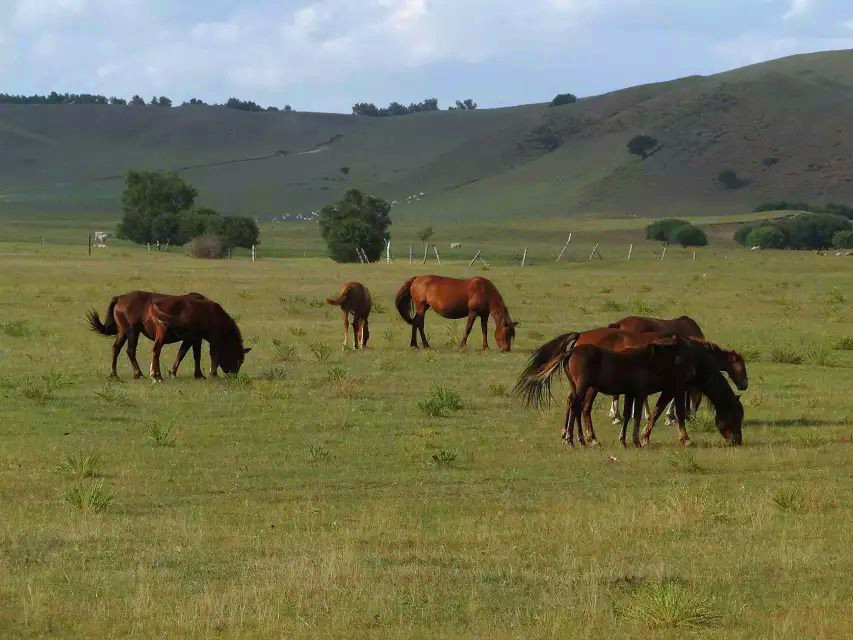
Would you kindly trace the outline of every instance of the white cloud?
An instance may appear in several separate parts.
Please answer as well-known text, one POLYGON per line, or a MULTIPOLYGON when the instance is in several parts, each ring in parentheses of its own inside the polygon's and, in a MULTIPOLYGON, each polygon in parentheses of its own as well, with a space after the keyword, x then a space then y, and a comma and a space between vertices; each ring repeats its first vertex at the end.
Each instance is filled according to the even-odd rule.
POLYGON ((783 19, 790 19, 803 16, 811 10, 814 4, 814 0, 789 0, 789 7, 787 11, 783 16, 783 19))

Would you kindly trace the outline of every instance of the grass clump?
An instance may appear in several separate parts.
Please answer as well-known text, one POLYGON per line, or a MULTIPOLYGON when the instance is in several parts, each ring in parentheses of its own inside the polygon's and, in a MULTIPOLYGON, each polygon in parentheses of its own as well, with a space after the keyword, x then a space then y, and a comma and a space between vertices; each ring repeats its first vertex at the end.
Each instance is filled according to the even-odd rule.
POLYGON ((488 391, 491 396, 496 397, 501 397, 507 395, 507 388, 505 384, 501 383, 490 383, 488 386, 488 391))
POLYGON ((65 500, 71 505, 81 510, 99 513, 108 507, 114 499, 114 494, 104 487, 103 482, 94 482, 92 483, 79 483, 75 485, 66 493, 65 500))
POLYGON ((815 365, 825 367, 833 367, 836 363, 832 349, 823 344, 818 344, 811 347, 808 352, 808 360, 815 365))
POLYGON ((801 351, 792 345, 780 345, 772 349, 769 355, 772 362, 778 363, 799 365, 804 361, 804 357, 801 351))
POLYGON ((679 581, 666 580, 640 588, 634 595, 633 601, 625 611, 630 618, 654 628, 704 628, 712 626, 718 622, 720 616, 715 613, 707 600, 697 595, 679 581))
POLYGON ((279 338, 273 338, 272 341, 275 359, 279 361, 288 361, 296 359, 296 348, 294 345, 285 343, 279 338))
POLYGON ((0 324, 0 330, 6 335, 10 337, 29 337, 33 334, 33 330, 28 321, 29 320, 10 320, 0 324))
POLYGON ((49 384, 43 384, 29 378, 22 383, 20 391, 24 397, 38 404, 45 404, 49 401, 54 399, 53 390, 49 384))
POLYGON ((166 447, 171 447, 175 445, 176 441, 176 437, 173 435, 171 426, 166 426, 155 423, 151 425, 149 432, 149 439, 155 446, 166 447))
POLYGON ((624 311, 625 307, 621 304, 616 301, 611 299, 606 299, 602 304, 601 310, 609 312, 620 312, 624 311))
POLYGON ((451 411, 461 410, 462 404, 460 396, 455 390, 445 387, 436 386, 432 388, 429 394, 425 397, 417 402, 417 406, 427 415, 433 417, 442 417, 447 415, 451 411))
POLYGON ((347 375, 347 370, 344 366, 340 365, 335 365, 330 368, 327 372, 325 377, 328 382, 335 383, 340 383, 346 379, 347 375))
POLYGON ((775 507, 781 511, 794 513, 804 511, 806 501, 802 490, 798 487, 784 487, 777 490, 771 498, 771 500, 775 507))
POLYGON ((835 348, 838 350, 853 350, 853 336, 847 336, 838 340, 835 348))
POLYGON ((697 411, 690 417, 689 426, 691 431, 702 433, 714 433, 718 431, 716 424, 716 418, 712 411, 703 408, 697 411))
POLYGON ((77 456, 70 454, 56 466, 55 470, 59 473, 74 476, 80 479, 97 477, 98 473, 99 459, 94 453, 85 457, 82 452, 77 456))
POLYGON ((451 451, 441 450, 437 453, 432 455, 432 460, 435 465, 441 467, 449 467, 453 465, 457 458, 457 454, 451 451))
POLYGON ((320 342, 314 342, 309 345, 309 349, 313 356, 319 361, 324 361, 328 359, 331 354, 331 350, 329 346, 324 343, 320 342))
POLYGON ((309 445, 309 456, 312 462, 316 463, 325 461, 329 459, 331 455, 331 453, 329 449, 321 445, 315 444, 309 445))
POLYGON ((703 467, 699 464, 693 451, 687 450, 682 450, 675 453, 669 460, 669 464, 676 470, 683 473, 694 473, 703 471, 703 467))
POLYGON ((282 367, 269 367, 259 374, 259 379, 266 381, 270 381, 281 380, 287 378, 288 374, 286 369, 282 367))

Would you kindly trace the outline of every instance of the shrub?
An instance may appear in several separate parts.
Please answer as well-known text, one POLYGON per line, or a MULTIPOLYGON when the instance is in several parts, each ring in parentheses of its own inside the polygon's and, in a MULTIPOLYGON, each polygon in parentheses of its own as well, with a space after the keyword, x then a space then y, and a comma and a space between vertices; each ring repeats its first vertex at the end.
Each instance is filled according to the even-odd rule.
POLYGON ((734 170, 730 169, 726 169, 718 172, 717 180, 724 186, 729 189, 736 189, 742 187, 746 182, 740 178, 734 170))
POLYGON ((417 406, 426 414, 433 417, 441 417, 446 415, 448 411, 455 411, 460 409, 462 405, 460 396, 457 392, 449 388, 443 387, 433 387, 428 395, 423 399, 418 401, 417 406))
POLYGON ((776 226, 770 225, 764 225, 751 230, 746 237, 745 242, 746 246, 759 246, 763 248, 783 248, 787 245, 786 237, 783 231, 776 226))
POLYGON ((563 141, 560 135, 547 124, 541 124, 532 129, 528 137, 529 142, 549 152, 555 150, 561 145, 563 141))
POLYGON ((216 234, 206 233, 192 239, 188 249, 189 254, 194 257, 204 259, 215 259, 222 257, 222 244, 220 239, 216 234))
POLYGON ((631 154, 638 155, 645 159, 649 154, 653 150, 658 146, 658 141, 653 137, 646 135, 636 135, 627 144, 627 148, 631 154))
POLYGON ((558 94, 551 100, 550 106, 558 106, 568 104, 572 104, 576 102, 577 98, 574 94, 570 93, 564 93, 562 94, 558 94))
POLYGON ((690 224, 686 224, 674 229, 670 235, 669 240, 674 243, 680 244, 682 247, 693 246, 705 246, 709 243, 705 232, 700 228, 690 224))
POLYGON ((366 196, 355 188, 347 191, 342 199, 337 203, 323 207, 320 212, 319 223, 321 234, 328 247, 329 256, 337 262, 358 262, 357 248, 362 248, 370 261, 374 261, 378 259, 385 244, 391 222, 389 214, 391 205, 386 201, 372 196, 366 196))
POLYGON ((680 219, 668 218, 655 221, 646 227, 645 232, 646 239, 662 241, 668 241, 674 230, 689 223, 680 219))
POLYGON ((66 494, 65 499, 68 503, 77 508, 83 510, 88 510, 98 513, 104 510, 114 500, 114 495, 105 488, 101 482, 92 482, 94 483, 78 484, 71 488, 66 494))
POLYGON ((820 213, 815 214, 808 213, 799 215, 787 222, 788 226, 789 243, 792 248, 799 249, 818 249, 830 247, 836 232, 850 229, 850 221, 842 216, 832 214, 820 213))
POLYGON ((832 243, 835 248, 846 249, 853 248, 853 230, 842 230, 835 233, 832 238, 832 243))

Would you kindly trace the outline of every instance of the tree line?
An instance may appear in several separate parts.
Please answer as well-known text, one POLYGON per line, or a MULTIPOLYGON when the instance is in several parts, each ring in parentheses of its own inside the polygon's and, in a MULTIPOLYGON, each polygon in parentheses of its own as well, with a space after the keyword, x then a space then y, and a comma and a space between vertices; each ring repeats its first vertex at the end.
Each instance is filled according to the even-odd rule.
POLYGON ((123 214, 118 230, 118 237, 142 244, 158 242, 162 244, 182 245, 201 236, 210 235, 216 237, 218 246, 226 250, 235 247, 249 247, 259 244, 259 227, 253 218, 239 216, 224 216, 212 209, 194 206, 198 191, 185 182, 176 172, 128 171, 124 180, 124 186, 121 198, 123 214))
MULTIPOLYGON (((734 240, 743 246, 759 246, 763 248, 792 249, 825 249, 830 247, 845 248, 853 248, 853 208, 843 205, 828 205, 824 207, 814 207, 823 211, 802 213, 789 217, 747 223, 738 228, 733 235, 734 240), (846 212, 846 215, 829 211, 846 212)), ((809 210, 808 206, 797 206, 801 210, 809 210)), ((761 211, 778 209, 763 209, 759 207, 761 211)), ((781 203, 766 203, 777 205, 781 203)), ((794 203, 783 203, 789 205, 794 203)), ((795 203, 801 205, 805 203, 795 203)))
MULTIPOLYGON (((353 115, 376 117, 389 117, 405 115, 422 112, 439 111, 438 99, 434 98, 427 98, 420 102, 416 103, 411 103, 407 106, 399 102, 395 101, 391 102, 388 107, 377 107, 374 103, 360 102, 353 105, 352 110, 353 115)), ((456 100, 454 105, 448 107, 448 110, 475 110, 478 104, 470 98, 463 100, 456 100)))
MULTIPOLYGON (((29 96, 4 93, 0 93, 0 104, 36 105, 65 104, 92 104, 128 106, 149 106, 172 107, 173 103, 171 99, 165 96, 152 96, 148 102, 141 96, 137 94, 128 100, 117 96, 108 97, 96 94, 59 93, 53 90, 50 94, 44 95, 33 94, 29 96)), ((180 106, 207 106, 222 107, 245 111, 262 112, 292 111, 291 105, 286 105, 281 109, 275 106, 262 107, 253 101, 231 97, 222 105, 215 103, 211 105, 198 98, 191 98, 186 101, 182 102, 180 106)))

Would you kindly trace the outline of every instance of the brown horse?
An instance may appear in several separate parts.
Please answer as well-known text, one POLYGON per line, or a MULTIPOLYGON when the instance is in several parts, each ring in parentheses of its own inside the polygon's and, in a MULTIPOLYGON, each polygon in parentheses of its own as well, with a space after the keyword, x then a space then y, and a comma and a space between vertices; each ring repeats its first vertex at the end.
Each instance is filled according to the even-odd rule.
POLYGON ((343 286, 338 297, 334 299, 327 299, 326 302, 331 305, 339 306, 342 310, 344 327, 343 336, 343 350, 346 350, 348 341, 349 315, 353 315, 352 324, 355 350, 359 350, 359 343, 365 349, 369 337, 368 318, 372 305, 370 293, 366 287, 358 282, 347 282, 343 286))
MULTIPOLYGON (((136 351, 139 335, 144 335, 152 341, 156 339, 156 332, 153 320, 147 317, 149 308, 153 303, 166 299, 183 298, 201 303, 211 302, 200 293, 190 293, 183 296, 173 296, 156 292, 135 291, 112 298, 103 323, 96 310, 91 310, 87 315, 87 319, 92 329, 101 335, 116 336, 112 350, 111 376, 117 377, 116 364, 121 350, 127 342, 127 353, 135 378, 139 378, 143 375, 136 358, 136 351)), ((177 357, 169 372, 174 377, 182 360, 192 347, 195 363, 195 378, 203 378, 200 365, 201 343, 205 337, 180 330, 179 332, 167 333, 164 343, 181 342, 177 357)), ((223 370, 228 372, 234 359, 230 354, 223 361, 223 370)), ((213 363, 214 346, 211 342, 211 358, 213 363)), ((216 367, 211 367, 215 376, 216 367)), ((159 370, 159 349, 158 351, 158 372, 159 370)))
POLYGON ((634 444, 640 447, 639 416, 643 402, 648 395, 661 391, 676 399, 679 421, 683 428, 683 402, 687 386, 695 375, 688 342, 678 338, 659 340, 643 347, 626 349, 618 352, 610 351, 591 344, 576 346, 580 334, 573 332, 558 337, 542 346, 534 353, 514 389, 525 398, 526 405, 541 406, 550 396, 551 379, 561 368, 565 371, 573 390, 568 399, 563 434, 563 440, 573 447, 574 422, 578 422, 579 443, 586 444, 580 422, 582 416, 587 437, 592 445, 598 445, 591 419, 591 408, 598 391, 614 395, 626 394, 626 412, 619 440, 625 447, 627 423, 631 416, 630 409, 632 404, 636 413, 634 428, 634 444))
POLYGON ((421 343, 426 348, 430 348, 424 332, 424 317, 427 310, 432 307, 442 317, 453 319, 467 318, 466 329, 458 347, 464 347, 476 319, 480 318, 483 337, 483 349, 488 349, 487 330, 489 315, 495 321, 495 338, 500 349, 506 353, 510 350, 517 322, 513 322, 501 295, 490 280, 480 277, 457 279, 434 275, 416 276, 406 281, 396 294, 395 305, 402 318, 412 326, 410 347, 417 348, 416 332, 420 331, 421 343), (415 312, 412 316, 412 306, 415 312))

